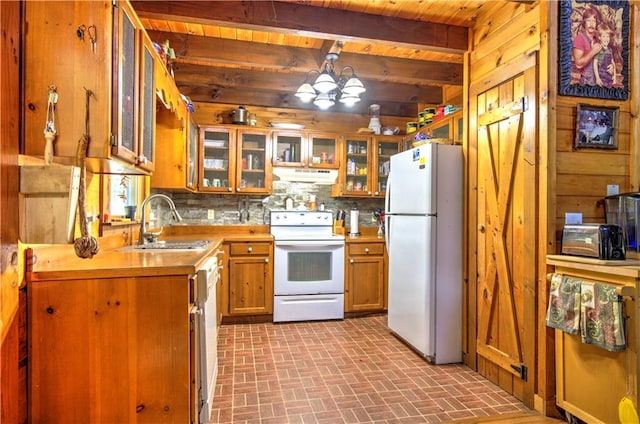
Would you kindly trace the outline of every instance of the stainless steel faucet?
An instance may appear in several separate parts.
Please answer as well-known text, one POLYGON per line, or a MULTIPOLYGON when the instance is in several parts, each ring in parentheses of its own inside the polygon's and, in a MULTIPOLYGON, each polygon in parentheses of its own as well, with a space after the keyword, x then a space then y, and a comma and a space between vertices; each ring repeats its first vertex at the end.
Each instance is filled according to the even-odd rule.
POLYGON ((146 227, 146 206, 152 199, 156 198, 160 198, 164 199, 168 203, 176 221, 181 222, 182 218, 178 212, 174 203, 171 198, 163 194, 154 194, 149 196, 142 202, 141 207, 141 225, 139 239, 139 244, 145 244, 157 241, 158 236, 162 234, 162 228, 156 232, 148 231, 146 227))

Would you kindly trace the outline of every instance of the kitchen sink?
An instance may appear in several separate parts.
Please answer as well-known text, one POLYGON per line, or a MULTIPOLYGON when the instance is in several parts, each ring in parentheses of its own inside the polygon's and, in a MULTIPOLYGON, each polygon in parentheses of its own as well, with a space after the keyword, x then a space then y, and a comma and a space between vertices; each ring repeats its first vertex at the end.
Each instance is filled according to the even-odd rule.
POLYGON ((172 240, 168 241, 158 241, 145 244, 128 246, 120 250, 202 250, 208 247, 211 242, 206 240, 172 240))

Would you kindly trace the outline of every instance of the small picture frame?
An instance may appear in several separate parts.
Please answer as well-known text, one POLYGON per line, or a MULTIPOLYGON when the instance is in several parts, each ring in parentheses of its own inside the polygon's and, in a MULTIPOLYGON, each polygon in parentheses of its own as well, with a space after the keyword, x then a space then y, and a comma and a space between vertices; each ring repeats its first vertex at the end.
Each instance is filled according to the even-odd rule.
POLYGON ((611 107, 595 106, 583 104, 578 104, 576 108, 576 128, 575 149, 582 148, 613 149, 618 149, 618 123, 619 107, 611 107))

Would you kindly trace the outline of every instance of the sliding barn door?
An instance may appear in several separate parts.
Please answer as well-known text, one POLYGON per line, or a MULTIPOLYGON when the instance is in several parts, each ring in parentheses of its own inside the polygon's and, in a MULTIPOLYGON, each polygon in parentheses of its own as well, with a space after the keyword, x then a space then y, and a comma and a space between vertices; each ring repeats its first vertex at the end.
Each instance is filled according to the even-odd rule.
POLYGON ((475 144, 477 175, 477 204, 469 209, 476 213, 477 267, 476 296, 476 347, 478 371, 532 407, 535 375, 535 332, 537 327, 535 315, 535 295, 537 244, 537 179, 536 90, 535 66, 513 75, 494 75, 496 83, 490 88, 470 92, 471 112, 475 116, 469 129, 475 133, 469 142, 475 144))

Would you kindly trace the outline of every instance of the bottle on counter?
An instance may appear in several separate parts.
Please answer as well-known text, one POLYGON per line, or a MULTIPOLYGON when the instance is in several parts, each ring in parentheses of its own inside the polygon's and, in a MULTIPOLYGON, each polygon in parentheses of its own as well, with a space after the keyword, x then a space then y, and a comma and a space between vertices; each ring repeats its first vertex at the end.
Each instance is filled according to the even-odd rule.
POLYGON ((310 195, 309 204, 309 210, 314 211, 317 209, 316 195, 310 195))
POLYGON ((285 200, 285 210, 292 210, 293 208, 293 200, 291 197, 287 197, 285 200))

